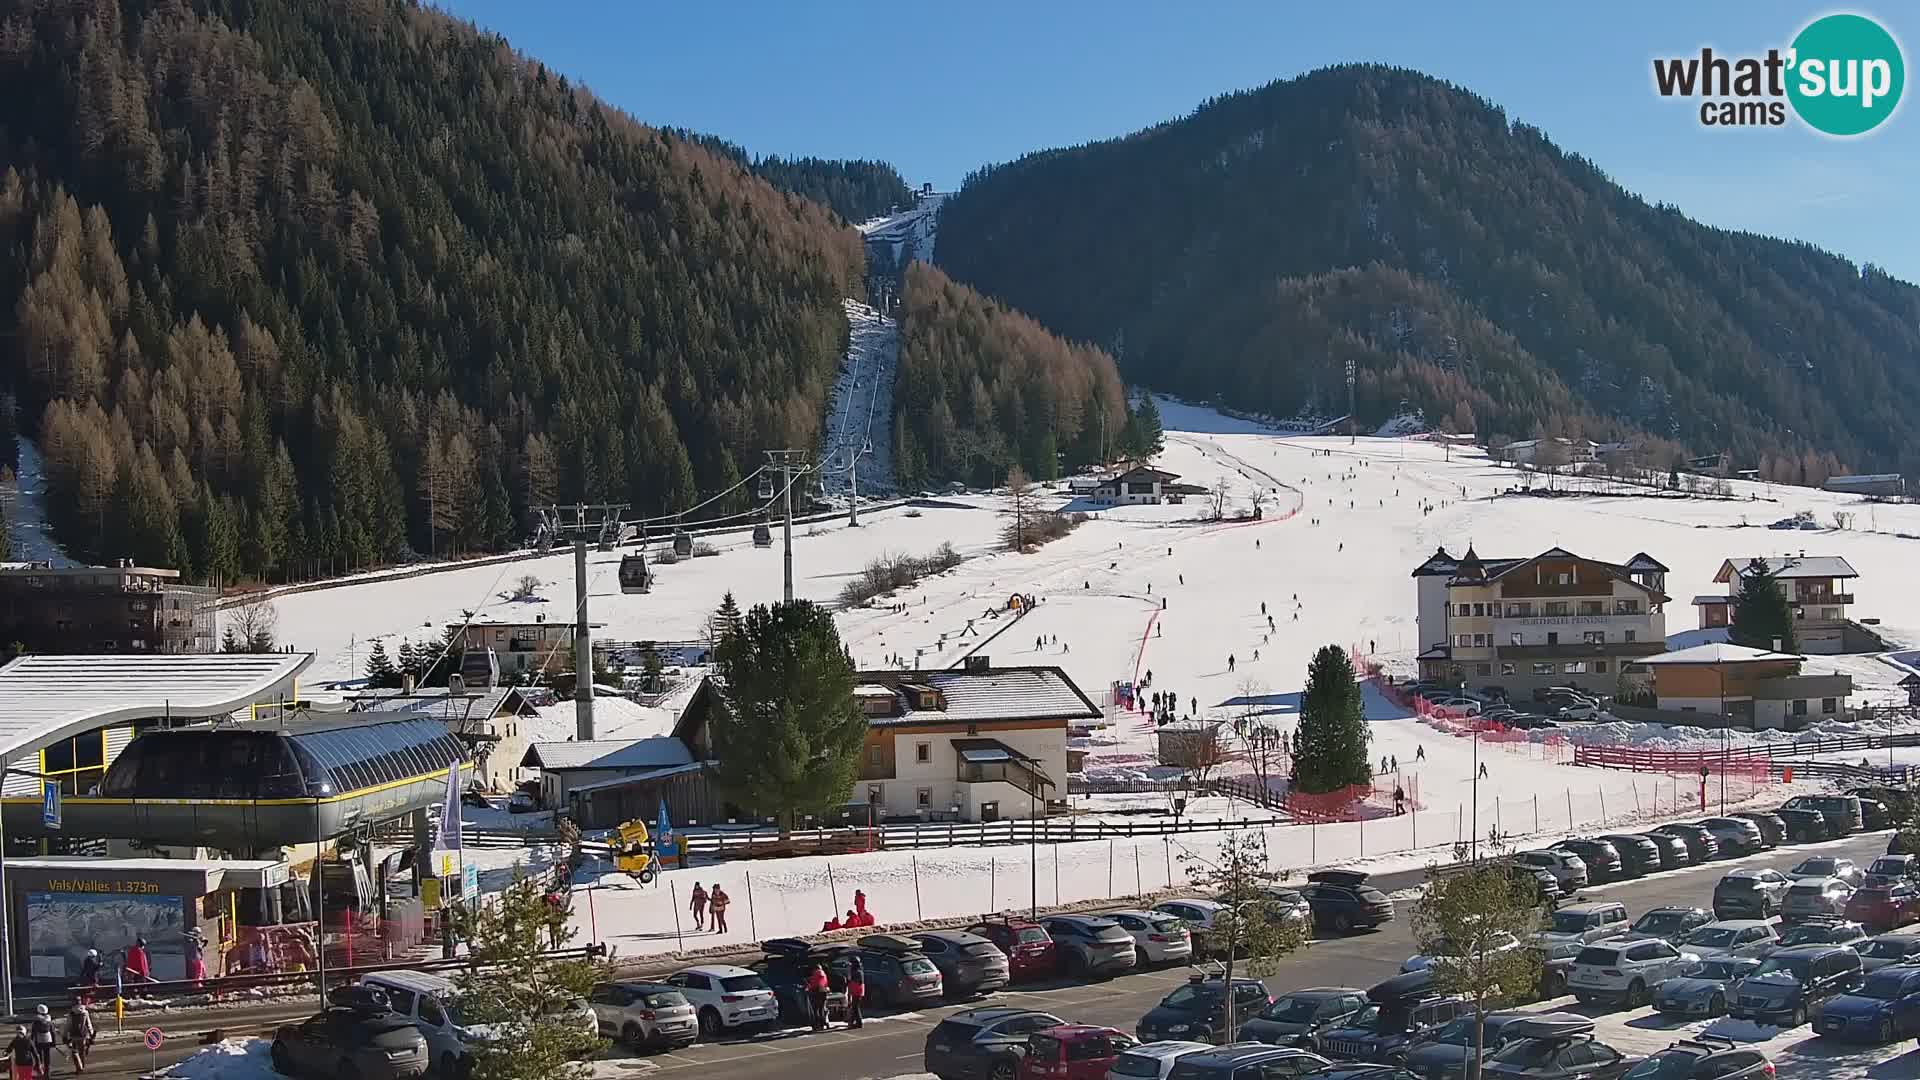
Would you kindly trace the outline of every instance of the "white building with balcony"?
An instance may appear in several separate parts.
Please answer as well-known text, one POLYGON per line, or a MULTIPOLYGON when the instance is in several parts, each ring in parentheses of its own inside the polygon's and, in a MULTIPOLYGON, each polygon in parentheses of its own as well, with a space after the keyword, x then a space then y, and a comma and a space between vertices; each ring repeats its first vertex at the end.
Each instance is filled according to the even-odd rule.
POLYGON ((1643 552, 1618 565, 1586 558, 1557 547, 1530 558, 1481 559, 1471 547, 1457 560, 1442 548, 1415 570, 1420 673, 1424 679, 1475 686, 1500 686, 1517 699, 1540 687, 1575 686, 1599 693, 1614 693, 1624 664, 1665 651, 1665 566, 1643 552))

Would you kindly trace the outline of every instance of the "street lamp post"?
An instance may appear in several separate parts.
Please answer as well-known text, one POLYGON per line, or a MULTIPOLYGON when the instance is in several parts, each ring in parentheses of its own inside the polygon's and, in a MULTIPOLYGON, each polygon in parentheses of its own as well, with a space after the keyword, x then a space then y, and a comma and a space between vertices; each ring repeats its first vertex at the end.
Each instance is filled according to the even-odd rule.
MULTIPOLYGON (((1478 756, 1478 740, 1480 729, 1478 724, 1469 719, 1473 750, 1472 798, 1474 803, 1472 814, 1472 822, 1471 861, 1477 864, 1479 836, 1478 825, 1478 782, 1480 775, 1480 768, 1478 756)), ((1466 689, 1466 683, 1463 678, 1458 686, 1463 697, 1466 689)))

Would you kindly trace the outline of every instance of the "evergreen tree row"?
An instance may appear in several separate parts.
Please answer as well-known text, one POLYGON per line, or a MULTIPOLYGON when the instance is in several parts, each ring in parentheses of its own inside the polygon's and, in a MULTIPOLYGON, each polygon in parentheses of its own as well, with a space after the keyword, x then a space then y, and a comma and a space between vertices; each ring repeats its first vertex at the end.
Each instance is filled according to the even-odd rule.
POLYGON ((1623 190, 1597 168, 1481 98, 1414 72, 1375 66, 1342 66, 1209 101, 1187 117, 1121 138, 1042 153, 979 171, 943 206, 938 260, 947 273, 1035 317, 1059 334, 1108 346, 1131 381, 1282 416, 1335 417, 1347 413, 1346 363, 1356 365, 1355 405, 1366 423, 1417 409, 1432 423, 1510 437, 1644 433, 1786 476, 1817 479, 1842 466, 1920 474, 1920 420, 1906 404, 1920 396, 1920 288, 1803 244, 1707 227, 1623 190))
POLYGON ((666 130, 734 161, 779 189, 827 206, 849 223, 859 223, 914 204, 914 194, 895 168, 889 163, 873 160, 834 160, 812 157, 784 158, 773 156, 755 158, 742 147, 719 137, 675 129, 666 130))

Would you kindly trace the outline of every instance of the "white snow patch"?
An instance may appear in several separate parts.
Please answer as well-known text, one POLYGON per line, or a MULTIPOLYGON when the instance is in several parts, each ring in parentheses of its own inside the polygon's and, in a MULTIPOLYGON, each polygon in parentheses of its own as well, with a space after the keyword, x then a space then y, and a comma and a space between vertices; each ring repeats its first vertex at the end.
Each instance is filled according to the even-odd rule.
POLYGON ((160 1075, 185 1080, 276 1080, 278 1074, 273 1069, 270 1056, 271 1040, 257 1037, 238 1039, 228 1039, 208 1047, 162 1071, 160 1075))

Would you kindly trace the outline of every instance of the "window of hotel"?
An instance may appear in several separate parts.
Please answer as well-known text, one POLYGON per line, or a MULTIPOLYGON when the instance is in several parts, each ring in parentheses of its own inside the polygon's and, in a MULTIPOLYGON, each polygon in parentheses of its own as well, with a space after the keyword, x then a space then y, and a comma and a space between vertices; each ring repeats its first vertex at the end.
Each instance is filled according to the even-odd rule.
POLYGON ((1531 674, 1538 676, 1550 676, 1554 674, 1554 665, 1550 662, 1534 662, 1531 668, 1531 674))
POLYGON ((1792 715, 1797 716, 1804 716, 1808 713, 1807 702, 1803 699, 1795 699, 1792 703, 1792 715))
POLYGON ((1822 698, 1822 710, 1823 714, 1834 714, 1837 710, 1837 699, 1833 698, 1822 698))
POLYGON ((867 790, 867 799, 870 804, 879 804, 884 802, 884 789, 882 785, 870 785, 867 790))
POLYGON ((1510 633, 1510 645, 1517 646, 1523 644, 1523 636, 1521 632, 1516 631, 1510 633))
POLYGON ((1615 599, 1615 614, 1620 615, 1638 614, 1640 610, 1640 600, 1628 598, 1615 599))
POLYGON ((1462 603, 1457 606, 1457 616, 1462 617, 1468 617, 1470 610, 1470 604, 1462 603))
POLYGON ((1472 635, 1466 634, 1460 634, 1455 636, 1454 643, 1455 647, 1464 648, 1471 647, 1472 635))
POLYGON ((1550 573, 1545 575, 1549 584, 1566 585, 1570 585, 1574 583, 1574 574, 1570 571, 1561 571, 1550 573))
POLYGON ((1603 660, 1593 661, 1592 669, 1595 674, 1603 674, 1607 673, 1608 667, 1608 661, 1603 660))
POLYGON ((1623 640, 1628 643, 1632 643, 1636 641, 1637 633, 1634 629, 1627 629, 1623 631, 1623 640))
POLYGON ((1840 616, 1840 609, 1836 608, 1820 608, 1820 617, 1825 620, 1837 620, 1840 616))
POLYGON ((1474 643, 1474 647, 1488 647, 1490 643, 1489 640, 1489 635, 1483 633, 1473 634, 1474 643))
POLYGON ((1473 617, 1484 617, 1486 613, 1484 603, 1474 603, 1472 606, 1472 613, 1473 617))
POLYGON ((1586 663, 1583 661, 1566 661, 1563 666, 1563 674, 1582 674, 1586 673, 1586 663))
POLYGON ((1603 614, 1603 604, 1599 601, 1581 601, 1579 605, 1579 614, 1583 616, 1599 616, 1603 614))
POLYGON ((881 747, 876 745, 870 749, 870 764, 877 767, 883 763, 883 752, 881 747))
POLYGON ((1546 643, 1549 645, 1557 645, 1559 642, 1559 633, 1556 631, 1549 631, 1546 635, 1546 643))
POLYGON ((916 791, 916 803, 919 808, 929 808, 931 805, 931 789, 927 788, 918 788, 916 791))
POLYGON ((1587 644, 1605 644, 1605 631, 1585 631, 1583 634, 1583 641, 1587 644))
POLYGON ((1508 677, 1516 675, 1516 665, 1512 663, 1501 663, 1501 675, 1508 677))
POLYGON ((1548 616, 1566 616, 1570 614, 1570 607, 1567 601, 1549 601, 1544 606, 1544 613, 1548 616))
POLYGON ((916 762, 921 763, 926 763, 930 762, 930 755, 931 747, 929 742, 920 742, 916 744, 916 762))

